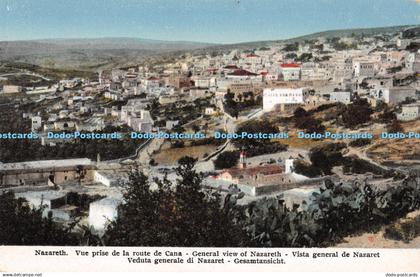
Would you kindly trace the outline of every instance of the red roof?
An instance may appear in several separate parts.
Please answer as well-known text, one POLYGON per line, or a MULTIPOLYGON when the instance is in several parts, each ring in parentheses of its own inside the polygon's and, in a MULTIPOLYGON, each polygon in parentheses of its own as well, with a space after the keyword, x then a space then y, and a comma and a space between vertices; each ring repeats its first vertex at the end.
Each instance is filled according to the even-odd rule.
POLYGON ((299 64, 293 63, 284 63, 280 65, 282 68, 299 68, 300 66, 299 64))
POLYGON ((236 70, 232 73, 228 74, 228 75, 235 76, 254 76, 258 75, 256 74, 243 69, 239 69, 237 70, 236 70))
POLYGON ((233 168, 224 170, 224 172, 228 172, 230 174, 234 177, 241 175, 255 176, 258 174, 266 175, 270 175, 279 174, 283 172, 281 167, 278 165, 272 164, 274 165, 265 165, 246 168, 233 168))
POLYGON ((237 69, 239 68, 235 65, 227 65, 223 68, 226 69, 237 69))
POLYGON ((159 78, 153 76, 151 77, 150 77, 146 80, 152 81, 159 80, 159 78))
POLYGON ((249 53, 246 57, 248 58, 253 57, 260 57, 257 55, 252 53, 250 55, 249 53))

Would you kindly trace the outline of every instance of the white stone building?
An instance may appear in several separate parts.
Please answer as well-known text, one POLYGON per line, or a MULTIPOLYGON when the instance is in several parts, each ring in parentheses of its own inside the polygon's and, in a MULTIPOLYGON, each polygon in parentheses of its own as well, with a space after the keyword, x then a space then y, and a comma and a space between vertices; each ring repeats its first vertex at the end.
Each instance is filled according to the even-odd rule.
POLYGON ((375 74, 375 65, 373 62, 365 61, 355 61, 353 65, 354 69, 354 75, 357 77, 373 77, 375 74))
POLYGON ((402 112, 399 114, 397 114, 397 119, 403 121, 408 121, 418 119, 420 114, 420 103, 412 103, 414 104, 410 104, 404 105, 402 107, 402 112))
POLYGON ((42 118, 39 116, 35 116, 31 118, 31 129, 32 131, 36 131, 40 129, 41 129, 42 125, 42 118))
POLYGON ((374 89, 370 91, 370 96, 374 98, 376 100, 380 100, 390 105, 395 105, 409 99, 417 100, 417 96, 416 91, 414 88, 407 86, 403 87, 398 87, 384 88, 374 89))
POLYGON ((117 218, 118 214, 118 206, 122 203, 121 199, 118 199, 109 197, 90 203, 89 208, 89 225, 93 227, 94 230, 100 233, 105 231, 106 228, 109 223, 117 218))
POLYGON ((330 93, 330 101, 333 102, 338 102, 346 104, 350 104, 352 102, 353 98, 353 93, 349 91, 334 91, 330 93))
POLYGON ((304 88, 299 88, 295 89, 289 88, 266 88, 263 92, 263 111, 266 112, 274 110, 276 106, 280 106, 280 110, 283 111, 289 106, 294 106, 304 104, 309 95, 308 89, 304 88))
POLYGON ((299 64, 293 63, 285 63, 280 65, 281 69, 281 73, 284 81, 295 81, 300 80, 301 68, 299 64))

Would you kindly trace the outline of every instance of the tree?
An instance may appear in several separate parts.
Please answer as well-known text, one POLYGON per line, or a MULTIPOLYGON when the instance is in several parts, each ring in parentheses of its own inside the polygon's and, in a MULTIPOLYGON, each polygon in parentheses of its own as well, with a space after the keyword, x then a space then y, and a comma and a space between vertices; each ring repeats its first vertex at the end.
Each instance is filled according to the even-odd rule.
MULTIPOLYGON (((246 151, 249 157, 265 154, 274 153, 287 150, 287 145, 276 142, 269 139, 259 138, 251 138, 245 139, 237 138, 232 140, 236 148, 246 151)), ((239 126, 236 132, 240 134, 243 133, 253 134, 264 133, 262 134, 278 133, 278 129, 275 125, 271 123, 266 120, 252 120, 244 123, 239 126)))
POLYGON ((195 125, 191 125, 193 126, 191 127, 194 132, 197 133, 200 131, 200 127, 196 124, 193 124, 195 125))
POLYGON ((383 113, 380 114, 378 120, 382 123, 389 123, 394 121, 395 119, 396 121, 396 116, 393 110, 392 110, 387 107, 385 107, 383 113))
POLYGON ((161 180, 155 179, 158 189, 152 189, 149 180, 144 174, 137 172, 131 176, 124 195, 124 202, 119 208, 119 217, 111 223, 106 232, 104 242, 109 245, 138 246, 220 247, 239 246, 246 246, 251 245, 251 241, 241 225, 235 220, 236 216, 235 210, 229 204, 230 198, 223 201, 219 193, 212 193, 202 189, 202 175, 195 172, 194 167, 196 160, 190 157, 183 157, 178 162, 176 172, 179 178, 175 185, 165 178, 161 180))
POLYGON ((321 171, 320 169, 316 167, 306 163, 302 161, 295 161, 294 164, 294 172, 295 172, 302 175, 313 178, 321 175, 321 171))
POLYGON ((309 62, 313 57, 312 53, 302 53, 296 60, 296 61, 305 62, 309 62))
POLYGON ((366 99, 357 99, 351 104, 346 106, 342 114, 342 119, 345 126, 345 127, 352 128, 364 123, 369 122, 371 118, 372 110, 369 105, 366 99))
POLYGON ((82 180, 85 176, 85 171, 83 167, 84 166, 78 165, 77 164, 76 169, 77 177, 79 185, 81 185, 82 180))
POLYGON ((220 153, 214 162, 214 164, 216 169, 221 169, 234 167, 237 163, 239 158, 239 152, 237 151, 226 151, 221 153, 220 153))
POLYGON ((285 45, 285 48, 284 46, 283 51, 298 51, 299 45, 296 41, 295 43, 293 43, 285 45))
POLYGON ((65 227, 53 221, 51 211, 46 218, 43 216, 44 206, 32 208, 28 202, 22 198, 16 198, 13 192, 0 193, 0 245, 77 245, 80 243, 80 237, 72 231, 75 224, 65 227))
POLYGON ((209 125, 207 121, 203 126, 203 130, 205 134, 206 136, 209 128, 209 125))
POLYGON ((295 121, 296 128, 302 129, 309 133, 313 133, 315 132, 320 133, 325 131, 325 126, 321 124, 321 121, 316 119, 311 116, 305 116, 307 117, 296 118, 295 121))
POLYGON ((399 124, 398 120, 394 119, 391 124, 390 124, 388 128, 388 132, 393 133, 403 132, 404 130, 400 123, 399 124))
POLYGON ((343 143, 330 143, 328 144, 312 148, 310 152, 310 160, 313 166, 319 169, 323 174, 327 175, 331 175, 331 169, 335 166, 340 165, 343 161, 343 157, 341 151, 346 145, 343 143))
POLYGON ((230 92, 230 90, 227 90, 229 91, 225 94, 224 101, 224 107, 225 111, 229 113, 231 116, 236 117, 239 115, 238 107, 238 103, 234 100, 235 94, 230 92))
POLYGON ((310 133, 317 132, 319 133, 325 131, 325 126, 322 125, 320 120, 313 118, 313 116, 304 109, 300 107, 298 107, 294 112, 294 117, 293 117, 295 125, 296 128, 305 130, 305 131, 310 133))
POLYGON ((293 60, 297 58, 297 54, 295 53, 288 53, 285 55, 285 59, 293 59, 293 60))
POLYGON ((309 116, 309 114, 304 108, 300 107, 298 107, 294 112, 294 116, 295 118, 299 118, 309 116))
POLYGON ((182 125, 178 124, 176 125, 172 128, 172 131, 175 133, 181 133, 185 132, 185 129, 182 125))
MULTIPOLYGON (((238 128, 237 133, 265 133, 269 134, 270 133, 278 133, 277 127, 265 120, 254 120, 252 121, 248 121, 242 124, 238 128)), ((267 143, 267 139, 243 139, 239 138, 233 140, 234 144, 238 148, 247 150, 252 147, 261 146, 267 143)))

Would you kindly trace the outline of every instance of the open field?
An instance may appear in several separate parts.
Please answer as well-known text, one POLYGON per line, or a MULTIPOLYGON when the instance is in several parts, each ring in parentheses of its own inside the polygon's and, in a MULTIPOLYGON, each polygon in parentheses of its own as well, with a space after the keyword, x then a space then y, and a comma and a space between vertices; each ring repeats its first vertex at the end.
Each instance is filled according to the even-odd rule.
POLYGON ((216 150, 217 146, 211 145, 206 145, 190 147, 176 148, 172 149, 168 147, 168 144, 166 144, 159 153, 151 157, 160 165, 175 165, 180 158, 184 156, 190 156, 195 158, 202 159, 206 153, 209 154, 216 150))
MULTIPOLYGON (((376 138, 374 141, 375 143, 374 145, 368 148, 367 152, 368 156, 374 160, 379 163, 393 161, 397 162, 406 161, 411 161, 420 160, 420 146, 418 143, 418 139, 395 139, 385 140, 376 138)), ((419 124, 419 120, 401 123, 402 128, 404 129, 404 133, 413 132, 420 132, 419 124)), ((379 136, 381 132, 387 131, 385 128, 381 128, 375 127, 373 132, 375 136, 379 136)))
POLYGON ((0 62, 0 75, 5 74, 27 72, 38 74, 47 78, 57 81, 64 79, 71 79, 77 77, 82 78, 86 78, 92 80, 92 81, 97 80, 97 75, 94 70, 87 70, 65 69, 59 69, 50 67, 34 65, 32 64, 16 62, 0 62))

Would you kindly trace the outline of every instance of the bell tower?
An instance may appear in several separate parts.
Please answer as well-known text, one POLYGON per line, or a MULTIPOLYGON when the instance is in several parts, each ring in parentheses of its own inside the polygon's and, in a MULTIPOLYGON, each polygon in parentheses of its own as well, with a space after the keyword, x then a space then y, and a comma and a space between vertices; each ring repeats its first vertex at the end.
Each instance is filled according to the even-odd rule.
POLYGON ((246 168, 246 162, 247 164, 246 157, 246 153, 245 151, 241 151, 240 153, 239 164, 239 168, 246 168))

